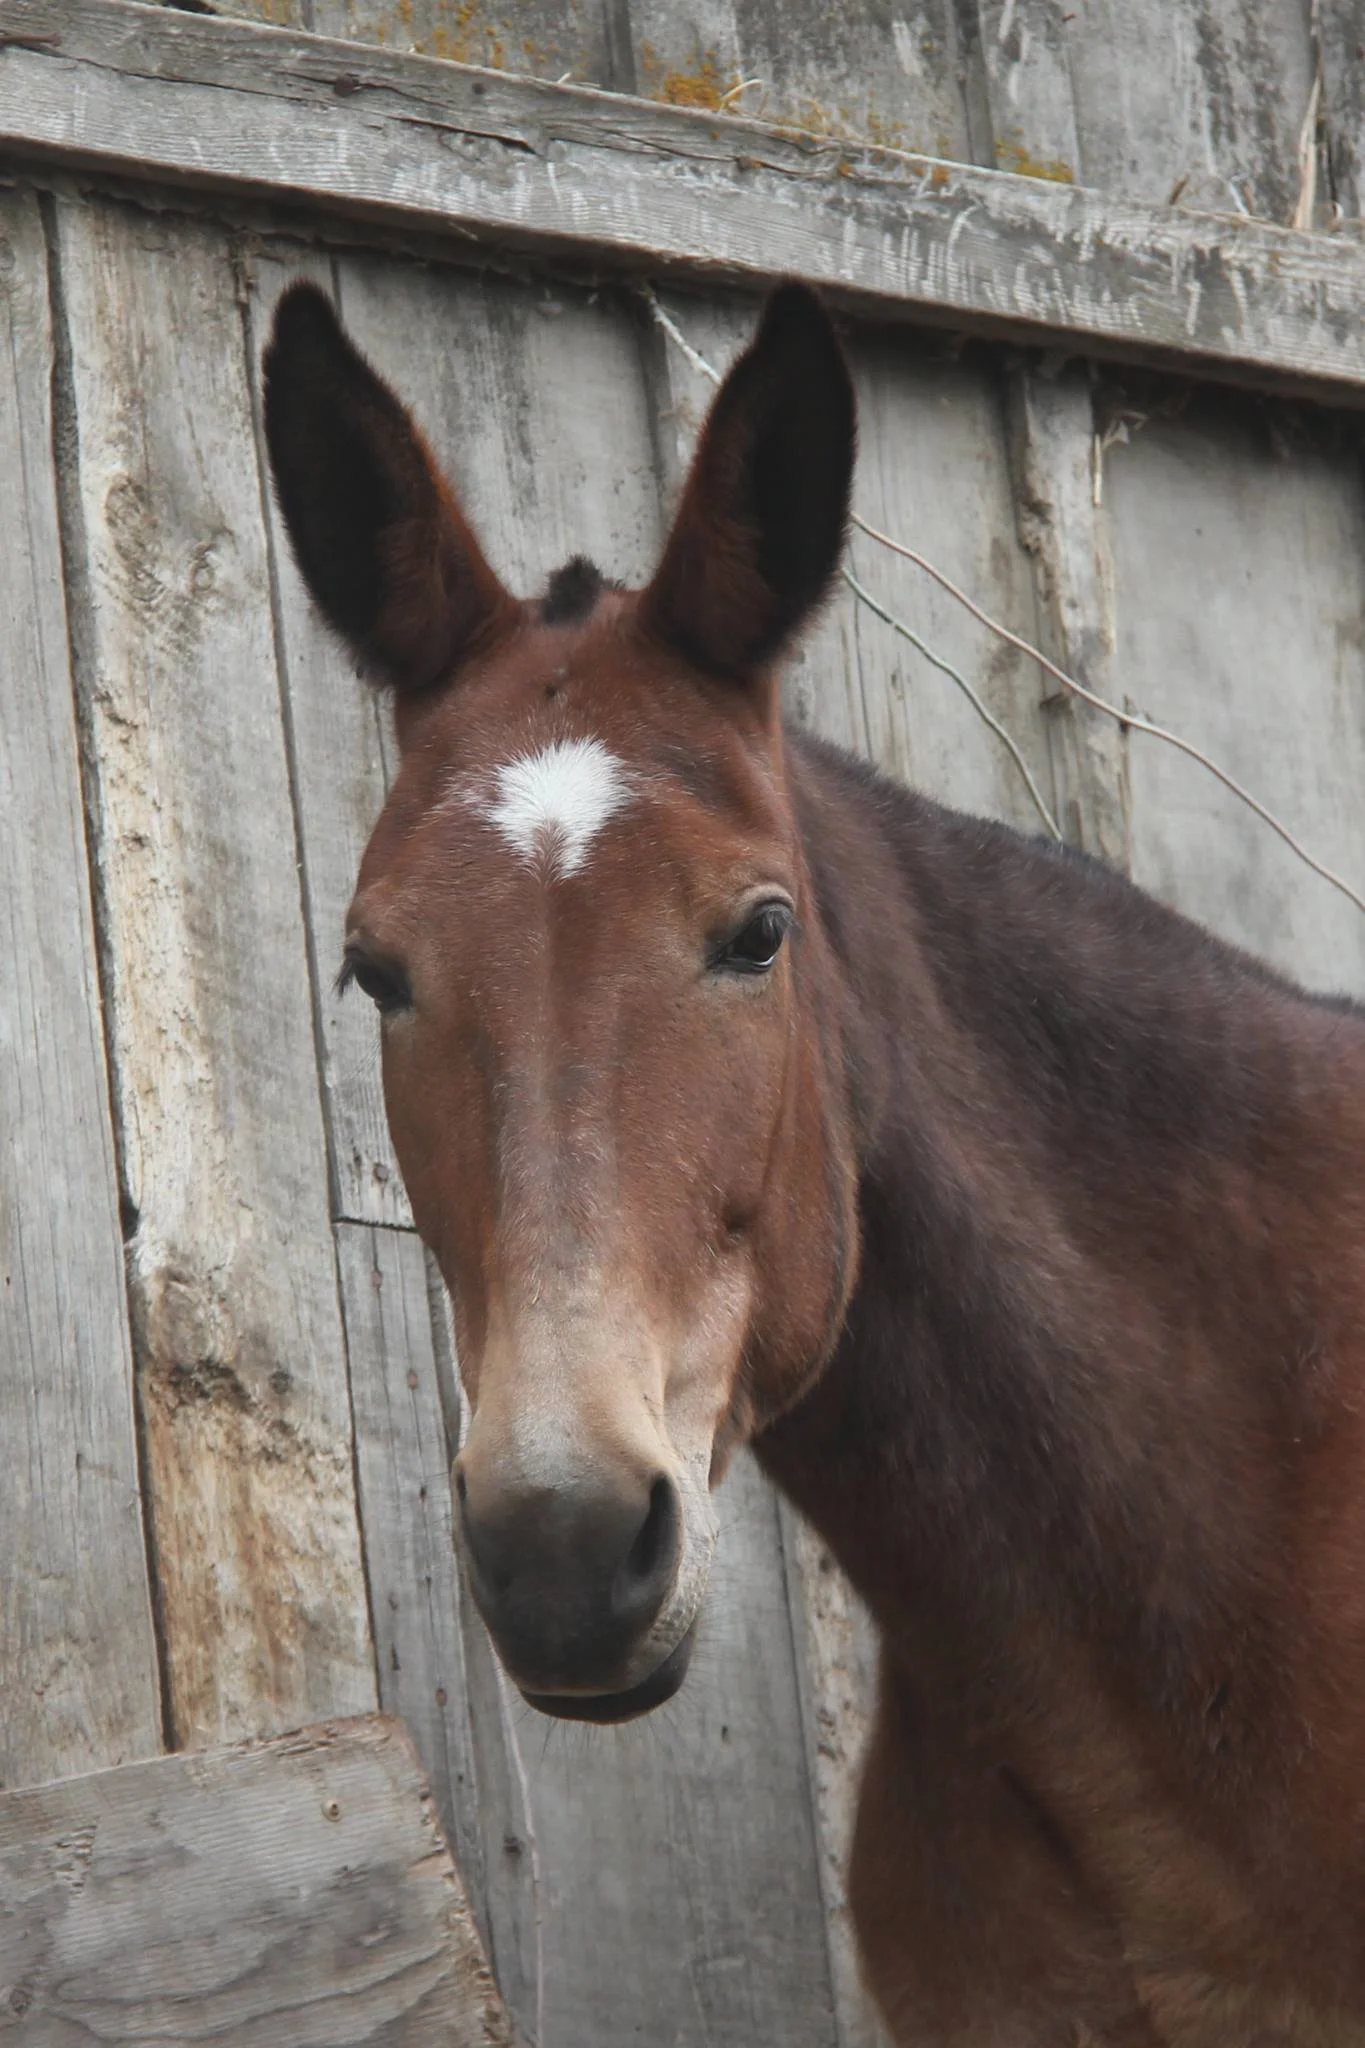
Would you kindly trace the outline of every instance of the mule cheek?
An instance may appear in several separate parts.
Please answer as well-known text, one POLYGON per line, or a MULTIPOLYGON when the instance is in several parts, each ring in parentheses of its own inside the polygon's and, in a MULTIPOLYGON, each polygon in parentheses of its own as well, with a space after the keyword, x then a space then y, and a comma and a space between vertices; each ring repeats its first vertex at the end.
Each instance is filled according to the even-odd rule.
POLYGON ((753 1431, 768 1425, 802 1396, 827 1362, 838 1339, 857 1276, 859 1257, 857 1169, 841 1106, 829 1098, 824 1069, 813 1040, 806 1039, 797 1050, 772 1159, 769 1187, 755 1246, 755 1305, 747 1354, 754 1404, 753 1431))
POLYGON ((417 1019, 397 1018, 384 1027, 382 1065, 385 1105, 391 1137, 418 1233, 434 1255, 451 1298, 460 1374, 472 1403, 478 1398, 478 1364, 486 1348, 497 1198, 491 1131, 457 1060, 424 1042, 427 1035, 417 1019))
POLYGON ((755 1299, 755 1250, 769 1188, 774 1146, 782 1122, 788 1036, 788 991, 784 977, 760 989, 702 983, 676 1011, 661 1017, 656 1003, 640 1031, 648 1034, 648 1054, 623 1061, 618 1110, 622 1161, 619 1219, 624 1248, 648 1293, 670 1360, 668 1387, 670 1433, 694 1449, 702 1430, 712 1439, 730 1412, 755 1299))

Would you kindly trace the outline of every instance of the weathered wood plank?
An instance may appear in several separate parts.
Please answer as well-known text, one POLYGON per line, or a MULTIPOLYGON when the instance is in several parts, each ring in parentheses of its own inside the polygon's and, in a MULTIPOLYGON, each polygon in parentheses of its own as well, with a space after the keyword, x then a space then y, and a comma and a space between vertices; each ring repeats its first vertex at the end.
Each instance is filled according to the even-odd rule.
POLYGON ((53 358, 45 236, 33 196, 0 195, 0 473, 8 479, 10 530, 0 557, 0 945, 6 965, 0 1019, 0 1423, 6 1474, 0 1489, 0 1785, 109 1764, 160 1748, 158 1683, 134 1437, 132 1375, 116 1175, 96 968, 62 574, 49 397, 53 358))
MULTIPOLYGON (((1091 386, 1082 369, 1047 376, 1022 368, 1011 377, 1010 400, 1017 520, 1020 539, 1033 558, 1038 588, 1039 646, 1059 666, 1105 700, 1115 702, 1113 565, 1108 553, 1107 532, 1096 498, 1102 488, 1104 448, 1095 428, 1091 386)), ((1067 841, 1126 871, 1131 861, 1126 729, 1042 674, 1060 824, 1067 841)))
POLYGON ((462 1598, 453 1539, 449 1448, 438 1381, 424 1254, 414 1232, 341 1223, 337 1230, 343 1302, 352 1381, 360 1507, 373 1612, 381 1706, 405 1722, 431 1783, 442 1823, 476 1908, 482 1908, 485 1886, 461 1618, 462 1598))
POLYGON ((514 74, 631 90, 628 0, 501 0, 501 4, 479 4, 479 0, 214 0, 214 12, 254 21, 510 72, 514 74))
MULTIPOLYGON (((390 719, 383 696, 363 681, 311 604, 294 567, 273 497, 267 492, 275 602, 314 971, 314 994, 331 1152, 333 1214, 342 1217, 410 1227, 412 1217, 390 1141, 383 1101, 377 1026, 370 1005, 336 992, 346 910, 366 843, 384 801, 390 775, 390 719)), ((260 363, 278 297, 290 282, 305 276, 330 291, 334 277, 328 256, 286 244, 255 241, 241 252, 238 269, 248 288, 248 335, 259 427, 260 363)))
MULTIPOLYGON (((1273 440, 1257 410, 1210 397, 1175 421, 1153 417, 1106 457, 1104 504, 1115 571, 1118 685, 1136 709, 1172 726, 1220 760, 1357 888, 1365 884, 1365 696, 1360 687, 1365 628, 1365 494, 1358 455, 1347 437, 1284 422, 1285 433, 1273 440)), ((1315 987, 1365 992, 1365 919, 1194 763, 1136 732, 1128 742, 1134 876, 1146 886, 1315 987)))
POLYGON ((827 145, 727 117, 521 80, 281 31, 137 6, 133 0, 0 0, 0 145, 83 164, 241 192, 268 192, 491 245, 526 247, 714 281, 801 275, 879 315, 929 317, 1037 339, 1065 334, 1075 347, 1196 364, 1223 377, 1302 381, 1351 393, 1365 384, 1365 264, 1346 241, 1105 197, 1071 186, 830 141, 827 145))
MULTIPOLYGON (((1151 4, 1151 0, 1088 0, 1084 7, 1067 9, 1065 40, 1077 111, 1079 174, 1089 184, 1132 199, 1262 216, 1290 224, 1299 195, 1299 139, 1313 84, 1315 66, 1308 5, 1259 0, 1180 0, 1180 4, 1151 4)), ((1049 0, 1020 0, 1022 13, 1049 0)))
POLYGON ((242 322, 230 252, 221 234, 183 219, 171 225, 95 201, 56 208, 72 400, 70 491, 83 555, 80 686, 89 736, 106 919, 109 1022, 125 1202, 137 1226, 128 1249, 138 1380, 175 1743, 274 1730, 326 1712, 371 1708, 376 1696, 352 1478, 350 1421, 298 880, 242 322))
POLYGON ((1063 183, 1083 182, 1070 61, 1078 14, 1062 0, 977 0, 976 10, 985 75, 991 130, 990 158, 999 168, 1063 183))
POLYGON ((849 137, 961 160, 968 156, 956 13, 952 0, 917 0, 893 10, 875 0, 846 0, 844 5, 773 6, 772 0, 629 0, 635 90, 644 97, 715 110, 723 108, 818 135, 849 137))
POLYGON ((888 2048, 889 2038, 864 1986, 847 1892, 847 1874, 876 1685, 878 1645, 875 1627, 863 1604, 814 1530, 783 1502, 781 1518, 802 1684, 803 1719, 816 1803, 826 1935, 830 1954, 838 2048, 888 2048))
MULTIPOLYGON (((855 508, 880 530, 920 550, 1015 632, 1033 639, 1037 614, 1029 562, 1015 536, 1002 392, 993 370, 929 355, 898 336, 865 336, 853 350, 859 393, 861 455, 855 493, 855 508)), ((861 605, 854 614, 861 697, 866 710, 869 750, 882 767, 930 794, 964 809, 1002 817, 1031 833, 1043 829, 1018 769, 956 685, 861 605)), ((850 553, 860 581, 966 678, 1018 745, 1046 801, 1051 800, 1051 770, 1037 665, 995 638, 923 573, 856 531, 850 553)))
POLYGON ((1325 200, 1339 204, 1346 218, 1359 217, 1365 212, 1365 26, 1357 0, 1316 0, 1313 17, 1319 44, 1323 81, 1322 106, 1330 184, 1325 200))
POLYGON ((440 1835, 420 1768, 399 1725, 377 1718, 306 1729, 268 1743, 167 1758, 0 1796, 0 1973, 7 2033, 54 2048, 98 2041, 112 2048, 230 2041, 245 2048, 510 2048, 511 2034, 481 1953, 462 1888, 440 1835))

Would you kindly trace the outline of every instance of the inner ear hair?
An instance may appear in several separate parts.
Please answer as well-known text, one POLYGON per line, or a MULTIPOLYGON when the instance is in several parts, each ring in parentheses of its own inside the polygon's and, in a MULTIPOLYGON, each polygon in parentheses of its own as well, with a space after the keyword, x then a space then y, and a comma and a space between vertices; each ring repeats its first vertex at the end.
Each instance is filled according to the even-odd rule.
POLYGON ((767 301, 755 339, 724 380, 705 425, 658 572, 644 598, 643 616, 649 628, 707 671, 740 680, 762 672, 816 610, 832 586, 846 538, 856 446, 856 406, 850 373, 829 315, 815 293, 800 284, 784 284, 767 301))
POLYGON ((374 680, 403 691, 419 691, 447 677, 472 648, 509 617, 515 606, 488 563, 411 415, 347 337, 326 294, 303 282, 281 297, 264 363, 265 429, 275 490, 295 559, 317 606, 374 680))

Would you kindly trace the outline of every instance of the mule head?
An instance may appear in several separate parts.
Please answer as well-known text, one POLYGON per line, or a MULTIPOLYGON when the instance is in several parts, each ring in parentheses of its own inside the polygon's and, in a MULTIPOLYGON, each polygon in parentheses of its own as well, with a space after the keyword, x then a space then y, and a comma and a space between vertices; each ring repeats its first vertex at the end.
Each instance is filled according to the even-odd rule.
POLYGON ((277 492, 300 568, 319 606, 376 681, 394 690, 400 768, 365 855, 347 922, 343 971, 379 1008, 387 1115, 417 1224, 449 1283, 471 1421, 453 1473, 468 1580, 506 1666, 533 1704, 563 1716, 615 1720, 657 1704, 682 1682, 715 1542, 709 1491, 736 1445, 791 1404, 828 1356, 845 1308, 855 1260, 854 1180, 840 1062, 815 997, 830 968, 788 788, 773 662, 827 592, 844 539, 854 446, 852 385, 827 315, 805 289, 781 288, 712 407, 657 574, 644 592, 626 592, 575 560, 531 602, 505 592, 407 412, 344 336, 325 297, 299 286, 282 300, 266 364, 266 426, 277 492))

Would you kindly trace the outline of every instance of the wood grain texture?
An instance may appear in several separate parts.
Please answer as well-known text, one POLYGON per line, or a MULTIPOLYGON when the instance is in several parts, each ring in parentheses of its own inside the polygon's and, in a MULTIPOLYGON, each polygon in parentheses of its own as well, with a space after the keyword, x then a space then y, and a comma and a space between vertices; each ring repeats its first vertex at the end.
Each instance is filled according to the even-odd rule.
POLYGON ((1174 199, 1182 205, 1291 223, 1299 193, 1298 142, 1315 75, 1309 5, 1299 0, 1166 0, 1160 6, 1132 0, 1088 0, 1066 24, 1066 45, 1077 113, 1080 176, 1090 185, 1155 205, 1174 199))
MULTIPOLYGON (((1113 565, 1097 493, 1102 496, 1105 450, 1095 424, 1092 389, 1082 368, 1048 376, 1020 368, 1009 380, 1017 523, 1021 541, 1033 558, 1038 589, 1039 646, 1060 667, 1105 700, 1114 703, 1116 687, 1113 565)), ((1068 842, 1126 871, 1132 862, 1127 730, 1043 674, 1040 679, 1047 706, 1058 821, 1068 842)))
POLYGON ((140 7, 131 0, 0 0, 0 143, 76 163, 241 192, 267 192, 463 239, 717 281, 800 275, 880 316, 932 318, 1037 340, 1063 335, 1076 347, 1197 365, 1221 375, 1329 386, 1348 396, 1365 382, 1365 270, 1353 248, 1330 238, 1096 195, 1083 188, 803 137, 718 115, 553 86, 245 24, 140 7))
POLYGON ((173 1738, 179 1745, 294 1725, 318 1713, 371 1708, 376 1696, 352 1478, 350 1421, 301 910, 240 304, 227 242, 215 230, 91 201, 56 209, 72 413, 71 495, 83 553, 80 686, 90 749, 106 921, 109 1021, 125 1204, 137 1227, 129 1245, 129 1276, 173 1738))
POLYGON ((0 2031, 53 2048, 98 2042, 114 2048, 230 2041, 239 2048, 510 2048, 511 2035, 482 1956, 461 1884, 441 1838, 421 1770, 398 1723, 377 1718, 309 1728, 271 1742, 161 1759, 0 1797, 0 2031))
MULTIPOLYGON (((989 161, 1003 169, 1066 184, 1084 182, 1071 71, 1071 59, 1077 33, 1084 33, 1077 10, 1066 5, 1066 0, 977 0, 975 11, 990 122, 989 161)), ((1107 188, 1128 196, 1125 185, 1107 188)))
MULTIPOLYGON (((1107 454, 1104 503, 1116 588, 1116 673, 1124 698, 1211 752, 1359 889, 1365 886, 1365 705, 1361 677, 1365 632, 1365 490, 1353 439, 1286 421, 1275 435, 1255 409, 1211 400, 1191 404, 1179 420, 1150 418, 1107 454)), ((1365 994, 1365 919, 1196 765, 1158 742, 1134 732, 1128 741, 1134 875, 1145 886, 1315 987, 1365 994)))
MULTIPOLYGON (((273 497, 266 493, 276 618, 298 819, 331 1163, 333 1215, 410 1228, 411 1214, 389 1136, 384 1106, 376 1018, 365 999, 337 994, 345 915, 367 840, 382 807, 392 771, 390 720, 386 700, 363 680, 313 606, 294 565, 273 497)), ((286 243, 253 241, 240 253, 239 274, 247 288, 249 348, 262 466, 266 461, 259 419, 261 358, 278 298, 289 283, 304 277, 331 291, 334 271, 329 256, 286 243)))
POLYGON ((481 1914, 486 1890, 461 1620, 463 1602, 453 1539, 449 1448, 442 1408, 423 1250, 414 1232, 341 1223, 337 1235, 353 1394, 359 1495, 372 1606, 382 1708, 404 1721, 426 1770, 446 1834, 472 1898, 481 1914))
POLYGON ((889 2048, 889 2037, 864 1986, 847 1891, 847 1875, 876 1683, 879 1650, 875 1626, 860 1599, 812 1528, 783 1502, 781 1518, 797 1645, 807 1752, 810 1758, 821 1859, 822 1890, 839 2048, 889 2048))
POLYGON ((1328 174, 1326 197, 1329 206, 1336 203, 1348 219, 1359 219, 1365 211, 1365 24, 1357 0, 1316 0, 1313 13, 1321 59, 1323 83, 1322 108, 1328 174))
POLYGON ((0 1025, 0 1425, 6 1471, 0 1499, 0 1786, 119 1762, 160 1748, 158 1685, 134 1436, 132 1375, 113 1141, 99 1003, 61 562, 49 392, 53 361, 47 258, 37 202, 30 194, 0 194, 0 468, 10 491, 10 532, 0 560, 0 943, 5 963, 0 1025))

